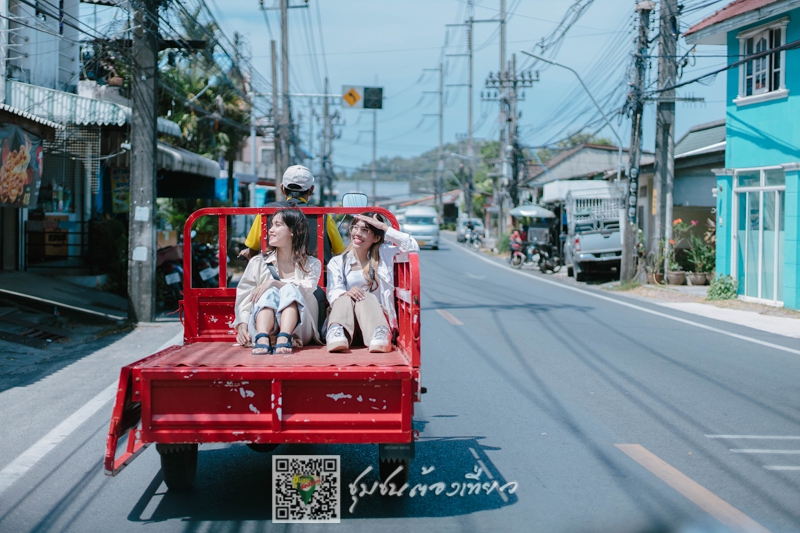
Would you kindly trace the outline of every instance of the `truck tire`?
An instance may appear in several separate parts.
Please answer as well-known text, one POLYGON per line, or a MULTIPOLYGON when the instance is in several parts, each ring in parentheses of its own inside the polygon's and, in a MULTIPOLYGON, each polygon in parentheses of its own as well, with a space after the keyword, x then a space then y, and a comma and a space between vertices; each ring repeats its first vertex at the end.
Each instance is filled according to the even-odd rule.
POLYGON ((388 459, 386 460, 380 460, 379 471, 381 482, 385 483, 392 474, 399 466, 403 465, 403 470, 389 480, 389 485, 395 485, 395 490, 399 491, 409 478, 410 461, 407 459, 388 459))
POLYGON ((261 453, 269 453, 275 450, 280 444, 268 443, 247 443, 247 446, 252 450, 261 453))
POLYGON ((586 279, 586 267, 581 267, 576 263, 574 266, 574 276, 576 281, 581 282, 585 281, 586 279))
POLYGON ((572 266, 569 266, 567 270, 568 277, 573 277, 574 275, 574 271, 572 266))
POLYGON ((156 444, 156 448, 160 455, 162 476, 169 490, 177 492, 181 492, 190 490, 196 475, 198 452, 198 444, 156 444))

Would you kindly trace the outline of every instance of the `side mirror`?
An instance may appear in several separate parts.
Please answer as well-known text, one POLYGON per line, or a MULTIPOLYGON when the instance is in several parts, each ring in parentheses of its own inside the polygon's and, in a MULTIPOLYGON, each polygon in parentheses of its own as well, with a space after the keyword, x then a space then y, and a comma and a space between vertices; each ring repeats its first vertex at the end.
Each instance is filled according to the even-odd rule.
POLYGON ((342 198, 342 207, 366 207, 368 204, 368 196, 363 193, 346 193, 342 198))

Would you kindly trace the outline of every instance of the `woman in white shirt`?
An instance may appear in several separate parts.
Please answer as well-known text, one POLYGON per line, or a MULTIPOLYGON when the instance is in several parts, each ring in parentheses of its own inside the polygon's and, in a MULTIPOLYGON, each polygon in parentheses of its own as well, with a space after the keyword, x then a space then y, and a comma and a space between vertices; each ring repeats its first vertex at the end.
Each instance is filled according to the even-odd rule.
POLYGON ((331 306, 326 339, 328 351, 333 352, 347 350, 357 330, 361 331, 365 344, 369 344, 370 352, 391 352, 391 329, 397 326, 396 312, 394 304, 394 274, 393 261, 396 254, 419 250, 418 244, 410 235, 396 230, 387 224, 381 215, 367 212, 363 215, 356 215, 350 227, 351 241, 344 253, 331 259, 328 266, 327 298, 331 306))
POLYGON ((321 262, 316 258, 307 255, 308 225, 305 215, 298 209, 283 209, 276 212, 268 233, 270 250, 255 257, 249 262, 237 288, 234 327, 237 333, 237 342, 244 346, 253 343, 252 355, 279 354, 292 354, 293 346, 302 346, 314 341, 319 342, 317 327, 318 306, 314 294, 321 272, 321 262), (270 343, 270 334, 276 334, 276 344, 273 348, 270 343), (285 342, 278 342, 285 337, 285 342))

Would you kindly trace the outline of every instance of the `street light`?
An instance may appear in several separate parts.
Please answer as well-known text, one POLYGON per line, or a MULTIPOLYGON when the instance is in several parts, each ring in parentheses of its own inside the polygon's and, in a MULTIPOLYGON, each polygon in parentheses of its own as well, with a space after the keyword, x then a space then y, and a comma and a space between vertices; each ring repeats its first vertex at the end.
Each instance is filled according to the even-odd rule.
POLYGON ((549 64, 566 69, 572 72, 576 77, 594 104, 600 112, 606 123, 619 142, 618 157, 617 181, 620 181, 622 162, 622 141, 616 130, 612 126, 606 115, 592 95, 588 88, 579 75, 575 70, 565 65, 556 62, 530 53, 525 51, 520 52, 524 54, 549 64))

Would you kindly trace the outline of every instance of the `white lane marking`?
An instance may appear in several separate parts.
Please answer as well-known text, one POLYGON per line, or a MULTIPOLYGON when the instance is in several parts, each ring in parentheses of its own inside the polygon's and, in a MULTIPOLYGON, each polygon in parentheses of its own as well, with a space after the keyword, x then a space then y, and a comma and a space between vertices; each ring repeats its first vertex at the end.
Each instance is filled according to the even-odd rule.
POLYGON ((465 325, 460 320, 447 311, 442 309, 435 310, 452 325, 458 326, 465 325))
POLYGON ((497 263, 474 252, 461 247, 454 247, 451 249, 456 249, 474 255, 479 259, 497 267, 501 268, 533 280, 590 296, 650 314, 720 334, 797 355, 800 355, 800 350, 787 347, 738 334, 734 333, 728 331, 656 311, 630 303, 611 298, 594 292, 567 285, 562 283, 523 273, 508 266, 497 263))
POLYGON ((771 436, 749 435, 704 435, 708 438, 713 439, 753 439, 776 440, 800 440, 800 436, 771 436))
MULTIPOLYGON (((29 470, 48 453, 116 396, 119 381, 115 381, 76 411, 0 471, 0 495, 29 470)), ((181 331, 160 347, 157 352, 173 345, 182 343, 183 332, 181 331)))
POLYGON ((764 466, 763 468, 774 471, 800 471, 800 466, 764 466))
MULTIPOLYGON (((480 459, 478 453, 474 449, 470 447, 470 451, 482 470, 492 482, 495 479, 491 473, 486 467, 482 460, 480 459)), ((501 498, 506 504, 508 501, 508 496, 503 492, 499 492, 501 498)))
POLYGON ((769 449, 730 449, 731 452, 736 453, 741 453, 758 454, 762 453, 767 454, 800 454, 800 450, 791 450, 769 449))

